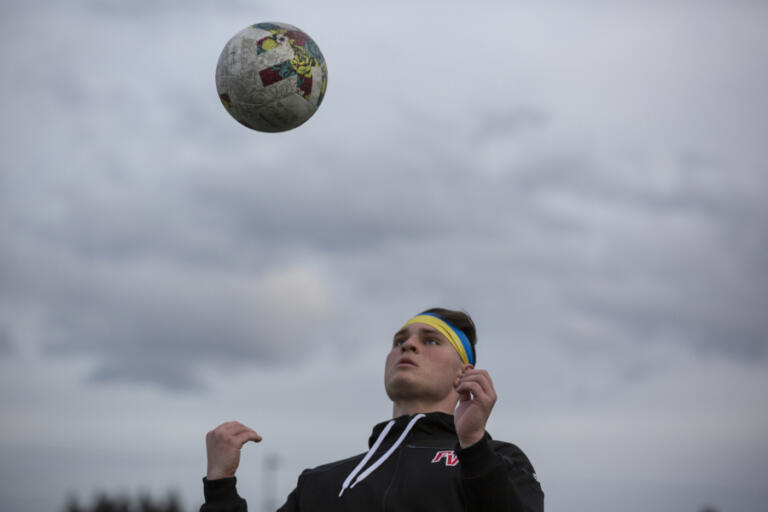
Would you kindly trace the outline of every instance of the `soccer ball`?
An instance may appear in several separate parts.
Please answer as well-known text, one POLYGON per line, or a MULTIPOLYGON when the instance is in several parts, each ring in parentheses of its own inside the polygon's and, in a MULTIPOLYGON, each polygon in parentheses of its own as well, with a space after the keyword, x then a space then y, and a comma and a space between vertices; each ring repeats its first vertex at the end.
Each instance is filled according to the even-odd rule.
POLYGON ((327 68, 325 60, 317 45, 307 34, 292 25, 271 22, 251 25, 232 37, 221 52, 216 69, 216 85, 219 97, 227 111, 239 122, 249 128, 265 132, 280 132, 292 129, 304 123, 313 115, 322 102, 327 86, 327 68))

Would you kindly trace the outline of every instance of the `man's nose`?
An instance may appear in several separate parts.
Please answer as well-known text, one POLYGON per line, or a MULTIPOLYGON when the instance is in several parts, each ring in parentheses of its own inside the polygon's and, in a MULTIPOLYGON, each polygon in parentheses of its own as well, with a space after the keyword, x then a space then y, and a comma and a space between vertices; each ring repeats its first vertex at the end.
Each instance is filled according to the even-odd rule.
POLYGON ((418 350, 417 349, 417 345, 416 341, 413 336, 409 337, 402 343, 401 348, 402 352, 405 352, 409 350, 414 351, 418 350))

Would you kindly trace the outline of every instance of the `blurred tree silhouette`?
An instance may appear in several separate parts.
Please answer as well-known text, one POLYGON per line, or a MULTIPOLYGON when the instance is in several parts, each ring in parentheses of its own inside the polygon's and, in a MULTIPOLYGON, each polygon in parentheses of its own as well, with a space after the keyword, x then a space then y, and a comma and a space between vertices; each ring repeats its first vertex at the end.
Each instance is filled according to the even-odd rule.
POLYGON ((178 498, 174 493, 169 494, 166 500, 162 501, 157 501, 147 494, 143 494, 133 499, 123 495, 115 496, 110 496, 104 493, 101 493, 94 497, 93 502, 90 506, 81 505, 75 497, 70 498, 63 512, 181 512, 182 509, 178 498))

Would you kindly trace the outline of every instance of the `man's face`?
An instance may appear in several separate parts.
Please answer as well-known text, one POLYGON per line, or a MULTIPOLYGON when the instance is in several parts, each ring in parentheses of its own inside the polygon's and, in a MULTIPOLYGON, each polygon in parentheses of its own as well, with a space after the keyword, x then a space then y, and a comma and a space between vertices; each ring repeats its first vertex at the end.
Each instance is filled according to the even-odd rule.
POLYGON ((388 395, 393 402, 401 400, 417 399, 427 401, 439 401, 454 391, 454 386, 463 366, 459 355, 451 343, 434 328, 426 324, 416 323, 407 326, 396 333, 393 339, 392 347, 386 359, 385 374, 385 388, 388 395))

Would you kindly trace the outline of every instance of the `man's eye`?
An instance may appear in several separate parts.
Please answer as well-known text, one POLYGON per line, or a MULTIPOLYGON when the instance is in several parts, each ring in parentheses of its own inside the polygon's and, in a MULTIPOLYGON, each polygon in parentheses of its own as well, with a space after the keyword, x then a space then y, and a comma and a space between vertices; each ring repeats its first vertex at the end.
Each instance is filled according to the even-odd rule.
POLYGON ((398 346, 403 344, 404 340, 402 339, 394 339, 393 344, 394 346, 398 346))
POLYGON ((438 340, 435 338, 428 338, 426 341, 427 344, 438 344, 438 340))

